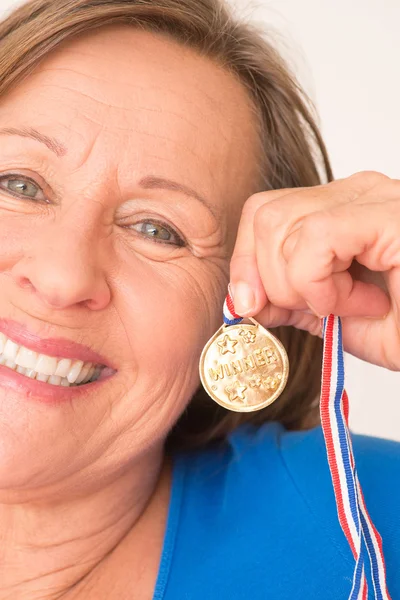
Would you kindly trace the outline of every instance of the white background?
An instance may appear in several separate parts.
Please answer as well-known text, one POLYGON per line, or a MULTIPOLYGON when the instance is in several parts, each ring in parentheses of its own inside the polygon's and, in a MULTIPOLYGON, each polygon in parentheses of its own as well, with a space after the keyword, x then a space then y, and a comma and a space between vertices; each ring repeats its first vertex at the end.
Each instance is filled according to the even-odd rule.
MULTIPOLYGON (((315 103, 319 112, 322 130, 332 161, 335 177, 344 177, 360 170, 379 170, 392 177, 400 178, 400 34, 400 0, 258 0, 231 0, 241 14, 264 26, 294 67, 303 85, 315 103)), ((346 387, 349 395, 351 426, 354 431, 400 440, 400 374, 367 364, 350 356, 346 356, 346 387)))
MULTIPOLYGON (((371 169, 381 171, 393 177, 400 178, 400 119, 398 114, 400 103, 399 63, 400 59, 400 0, 257 0, 231 0, 245 17, 264 26, 291 62, 303 85, 316 104, 321 118, 321 127, 331 156, 335 177, 343 177, 360 170, 371 169)), ((347 356, 347 388, 350 398, 352 430, 400 440, 400 374, 369 365, 347 356)), ((17 4, 14 0, 0 0, 0 10, 4 11, 17 4)))

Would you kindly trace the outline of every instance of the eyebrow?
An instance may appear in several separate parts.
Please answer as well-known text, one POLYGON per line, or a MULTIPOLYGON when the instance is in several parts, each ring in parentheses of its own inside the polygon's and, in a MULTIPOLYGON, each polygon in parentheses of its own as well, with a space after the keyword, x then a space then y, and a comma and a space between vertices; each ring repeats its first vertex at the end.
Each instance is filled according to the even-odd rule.
MULTIPOLYGON (((204 205, 212 214, 217 220, 219 216, 216 210, 207 199, 193 189, 185 185, 169 179, 155 176, 146 176, 139 181, 139 186, 145 189, 161 189, 180 192, 195 199, 204 205)), ((16 135, 33 139, 45 145, 54 153, 59 157, 61 157, 67 154, 67 148, 60 142, 56 139, 45 135, 33 128, 21 128, 8 127, 4 128, 0 128, 0 135, 16 135)))
POLYGON ((0 129, 0 135, 15 135, 19 136, 33 139, 45 145, 54 153, 59 157, 61 157, 67 154, 67 148, 60 142, 54 138, 45 135, 33 128, 19 128, 8 127, 0 129))
POLYGON ((212 214, 217 220, 219 216, 216 210, 207 199, 191 188, 185 185, 169 179, 155 176, 146 176, 139 181, 139 186, 145 189, 161 189, 180 192, 195 199, 204 205, 212 214))

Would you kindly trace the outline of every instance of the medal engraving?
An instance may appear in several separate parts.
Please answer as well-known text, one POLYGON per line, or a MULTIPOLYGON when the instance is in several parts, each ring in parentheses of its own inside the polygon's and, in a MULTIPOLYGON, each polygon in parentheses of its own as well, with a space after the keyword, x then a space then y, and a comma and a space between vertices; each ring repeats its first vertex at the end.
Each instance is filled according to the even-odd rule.
POLYGON ((285 388, 287 382, 289 370, 288 358, 284 347, 280 341, 252 318, 250 324, 241 323, 229 326, 223 325, 206 344, 200 357, 200 376, 203 386, 212 399, 227 409, 239 412, 250 412, 262 409, 276 400, 285 388))

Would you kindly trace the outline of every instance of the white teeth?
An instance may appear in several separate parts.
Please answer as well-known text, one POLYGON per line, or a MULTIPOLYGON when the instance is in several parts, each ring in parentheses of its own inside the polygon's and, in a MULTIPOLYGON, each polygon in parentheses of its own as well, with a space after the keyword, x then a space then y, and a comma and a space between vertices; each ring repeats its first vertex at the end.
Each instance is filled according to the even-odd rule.
POLYGON ((68 381, 72 384, 76 382, 77 379, 84 364, 83 361, 78 360, 73 363, 69 372, 67 376, 68 381))
POLYGON ((75 382, 77 384, 79 384, 83 382, 86 378, 92 366, 92 363, 86 363, 82 368, 75 382))
POLYGON ((90 369, 87 375, 83 381, 82 383, 86 383, 90 381, 92 378, 94 374, 96 368, 94 364, 90 369))
POLYGON ((5 345, 7 340, 6 336, 4 334, 0 332, 0 354, 2 354, 4 350, 5 345))
POLYGON ((34 369, 36 365, 38 357, 37 353, 26 348, 21 346, 19 349, 15 359, 16 364, 27 369, 34 369))
POLYGON ((20 374, 33 379, 53 385, 66 387, 85 384, 90 381, 98 379, 103 368, 90 362, 85 363, 80 360, 73 360, 64 358, 60 359, 35 352, 17 344, 0 332, 0 364, 16 371, 20 374))
POLYGON ((49 376, 45 374, 39 373, 37 373, 36 378, 36 380, 44 382, 47 382, 49 378, 49 376))
POLYGON ((55 374, 56 376, 60 376, 64 378, 66 378, 68 374, 71 367, 72 361, 69 359, 61 359, 58 363, 57 370, 56 368, 55 374))
POLYGON ((55 357, 51 357, 41 354, 38 357, 37 362, 34 368, 37 372, 42 373, 48 375, 54 375, 57 368, 57 360, 55 357))
POLYGON ((19 346, 10 340, 8 339, 6 342, 3 353, 6 358, 15 361, 16 356, 19 348, 19 346))

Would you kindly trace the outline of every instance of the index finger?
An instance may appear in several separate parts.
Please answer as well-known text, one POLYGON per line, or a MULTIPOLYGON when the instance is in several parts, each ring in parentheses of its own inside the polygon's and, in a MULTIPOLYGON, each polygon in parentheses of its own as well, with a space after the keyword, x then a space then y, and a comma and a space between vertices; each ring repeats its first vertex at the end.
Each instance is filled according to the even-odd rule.
POLYGON ((230 265, 230 285, 234 302, 235 312, 241 316, 253 316, 262 310, 268 301, 257 266, 254 227, 254 221, 257 210, 269 201, 275 200, 291 193, 291 189, 280 189, 254 194, 245 203, 242 212, 230 265))

